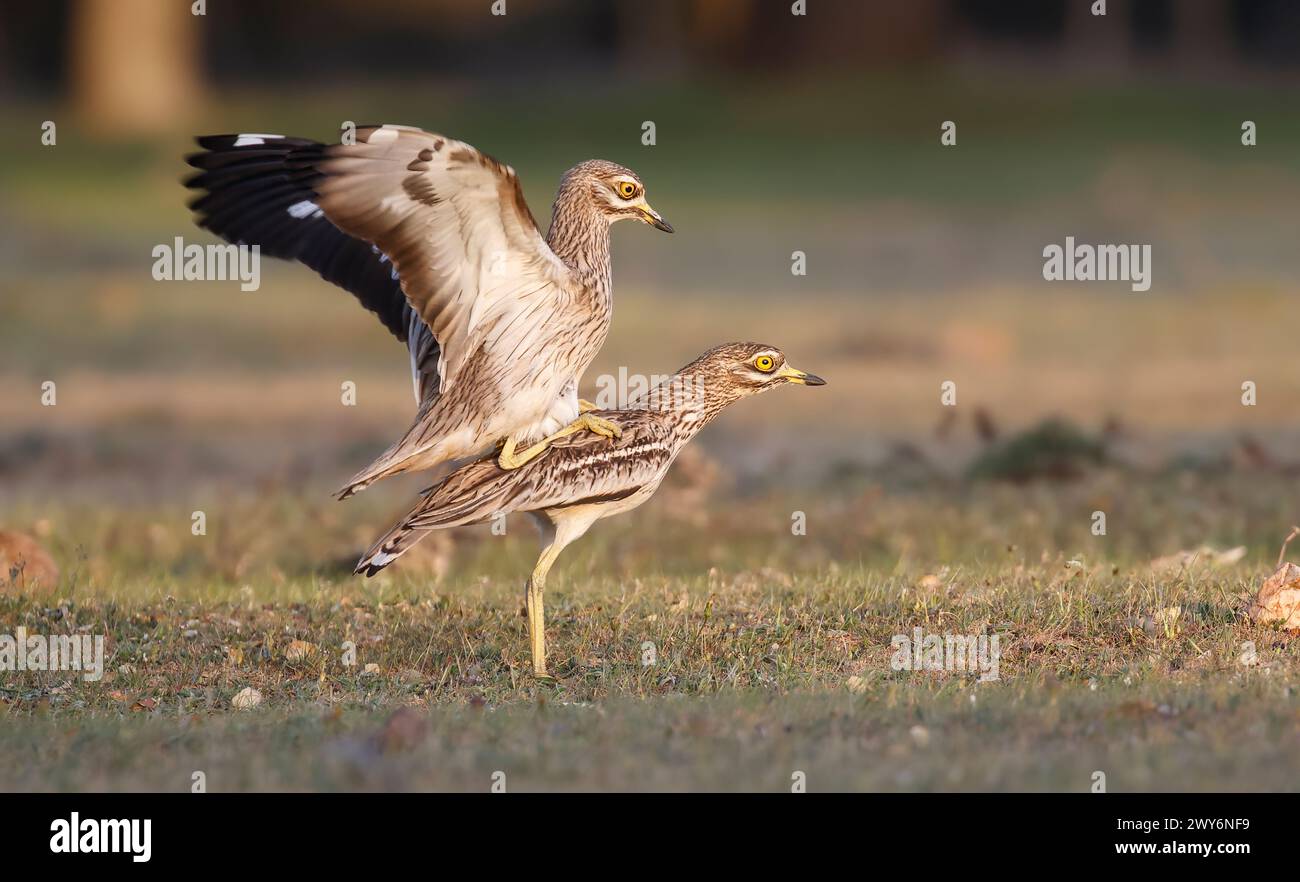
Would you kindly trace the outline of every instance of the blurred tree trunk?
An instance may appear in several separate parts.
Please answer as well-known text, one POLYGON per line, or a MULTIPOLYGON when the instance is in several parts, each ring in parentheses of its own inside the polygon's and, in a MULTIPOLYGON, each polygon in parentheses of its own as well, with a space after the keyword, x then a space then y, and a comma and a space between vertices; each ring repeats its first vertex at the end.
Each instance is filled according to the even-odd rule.
POLYGON ((205 17, 191 15, 191 3, 174 0, 77 0, 70 22, 70 86, 75 110, 89 127, 104 134, 124 136, 155 133, 181 127, 194 109, 201 92, 198 69, 198 29, 205 24, 205 17))

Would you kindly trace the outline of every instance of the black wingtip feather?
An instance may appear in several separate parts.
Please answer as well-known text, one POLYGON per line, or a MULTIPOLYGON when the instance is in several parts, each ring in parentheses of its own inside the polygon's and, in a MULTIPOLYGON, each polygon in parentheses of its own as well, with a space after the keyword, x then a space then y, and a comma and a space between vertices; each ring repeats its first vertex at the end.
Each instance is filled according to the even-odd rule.
POLYGON ((302 138, 237 133, 196 136, 195 141, 202 150, 183 157, 189 167, 198 170, 181 181, 192 196, 187 202, 197 225, 232 243, 258 245, 264 255, 300 261, 330 282, 350 292, 402 342, 408 341, 409 307, 391 265, 366 242, 347 235, 320 213, 290 214, 292 205, 317 201, 315 187, 321 173, 315 168, 327 149, 321 142, 302 138), (261 138, 260 142, 239 143, 241 139, 261 138))

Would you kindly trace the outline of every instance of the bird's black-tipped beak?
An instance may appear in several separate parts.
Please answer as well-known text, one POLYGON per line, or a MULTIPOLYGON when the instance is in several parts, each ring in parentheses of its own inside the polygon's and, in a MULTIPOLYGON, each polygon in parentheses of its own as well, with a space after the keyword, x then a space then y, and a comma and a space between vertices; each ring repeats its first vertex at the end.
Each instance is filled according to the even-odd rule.
POLYGON ((780 370, 778 375, 787 380, 788 382, 811 386, 819 386, 826 385, 826 381, 819 376, 802 371, 789 366, 786 366, 780 370))
POLYGON ((645 221, 649 224, 662 231, 669 233, 675 232, 673 227, 656 211, 647 205, 641 208, 645 221))

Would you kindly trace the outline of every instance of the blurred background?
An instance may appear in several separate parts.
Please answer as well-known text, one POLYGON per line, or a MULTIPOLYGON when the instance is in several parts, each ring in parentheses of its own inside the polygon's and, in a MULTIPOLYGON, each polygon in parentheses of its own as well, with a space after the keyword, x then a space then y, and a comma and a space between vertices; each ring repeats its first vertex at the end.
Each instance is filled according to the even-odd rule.
MULTIPOLYGON (((1295 369, 1295 207, 1300 201, 1300 6, 1280 0, 1110 0, 1103 18, 1084 0, 921 0, 890 4, 811 1, 802 17, 784 0, 676 0, 670 3, 513 0, 495 17, 490 0, 317 0, 311 4, 162 0, 0 1, 0 521, 44 535, 68 553, 104 539, 105 524, 198 506, 206 498, 298 500, 319 524, 362 543, 422 485, 419 476, 388 482, 345 511, 326 495, 406 428, 412 410, 404 349, 346 295, 299 266, 263 261, 261 290, 241 293, 236 282, 154 282, 150 274, 156 244, 213 241, 189 221, 183 157, 198 132, 274 132, 334 140, 343 121, 407 123, 462 138, 516 167, 543 228, 558 177, 574 162, 598 155, 636 168, 677 235, 623 225, 615 230, 615 327, 582 392, 603 372, 667 373, 714 343, 762 339, 831 381, 825 389, 784 391, 737 407, 705 434, 663 505, 678 513, 768 494, 767 517, 779 526, 792 508, 838 507, 852 526, 820 559, 857 554, 872 541, 897 558, 896 524, 863 522, 916 500, 918 532, 939 505, 998 495, 1082 512, 1140 478, 1235 514, 1195 524, 1176 509, 1160 529, 1132 540, 1138 554, 1209 538, 1267 544, 1294 503, 1300 376, 1295 369), (1134 294, 1127 283, 1044 283, 1042 248, 1072 235, 1080 242, 1151 244, 1152 289, 1134 294), (358 406, 340 405, 340 382, 357 382, 358 406), (956 122, 957 146, 940 146, 943 121, 956 122), (957 408, 940 404, 943 382, 957 383, 957 408), (57 383, 57 406, 41 406, 42 382, 57 383), (1244 120, 1258 125, 1257 146, 1241 145, 1244 120), (1258 405, 1242 406, 1242 382, 1257 384, 1258 405), (807 275, 791 274, 792 252, 807 254, 807 275), (656 144, 642 144, 644 122, 655 123, 656 144), (45 122, 56 123, 56 143, 41 143, 45 122)), ((1021 536, 1010 522, 980 539, 989 546, 1021 536)))

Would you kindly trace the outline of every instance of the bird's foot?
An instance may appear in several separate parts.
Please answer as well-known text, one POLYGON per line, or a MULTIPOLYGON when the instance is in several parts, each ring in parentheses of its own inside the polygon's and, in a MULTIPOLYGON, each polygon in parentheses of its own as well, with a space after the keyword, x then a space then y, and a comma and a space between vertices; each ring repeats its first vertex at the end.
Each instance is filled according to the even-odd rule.
POLYGON ((519 468, 538 456, 545 450, 549 440, 545 440, 523 451, 516 451, 517 441, 513 438, 506 438, 497 457, 498 465, 502 470, 511 470, 519 468))
POLYGON ((585 399, 579 398, 578 403, 579 413, 585 413, 589 411, 600 409, 596 404, 585 399))
POLYGON ((614 421, 582 411, 576 421, 571 425, 589 431, 606 438, 618 438, 622 435, 621 427, 614 421))
POLYGON ((611 439, 620 437, 622 432, 618 424, 610 420, 587 413, 581 413, 574 422, 545 438, 523 451, 517 451, 517 441, 512 437, 506 439, 498 455, 498 466, 504 470, 511 470, 519 468, 544 453, 552 442, 583 430, 611 439))

